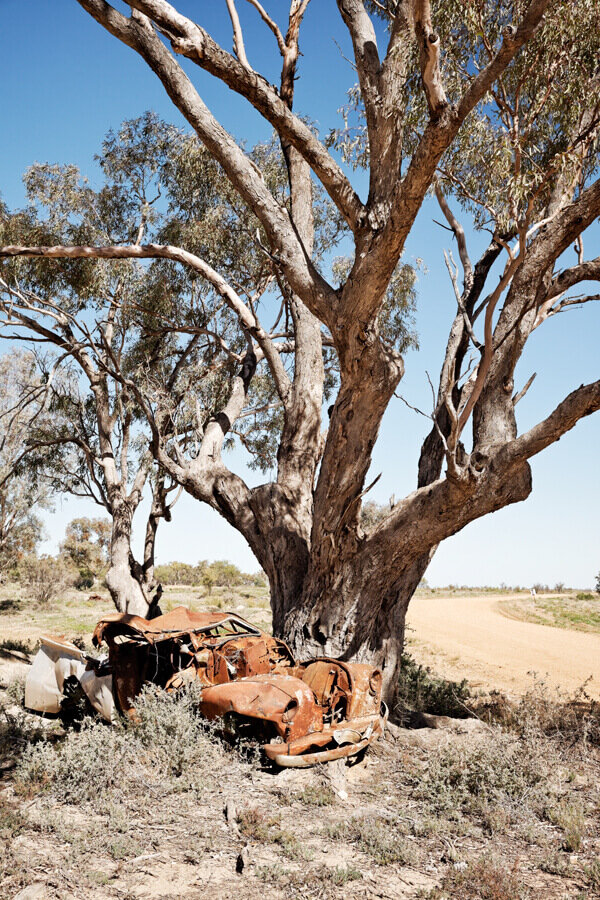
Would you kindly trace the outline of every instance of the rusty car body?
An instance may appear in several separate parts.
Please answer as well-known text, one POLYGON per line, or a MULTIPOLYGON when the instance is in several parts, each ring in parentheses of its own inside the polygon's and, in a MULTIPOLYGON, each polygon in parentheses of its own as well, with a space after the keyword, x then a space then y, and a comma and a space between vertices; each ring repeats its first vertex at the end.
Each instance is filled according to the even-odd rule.
MULTIPOLYGON (((199 684, 199 709, 208 720, 222 719, 225 733, 259 739, 267 757, 279 766, 308 766, 358 754, 383 733, 388 712, 381 700, 382 678, 381 671, 366 664, 350 663, 325 657, 297 662, 286 644, 233 613, 196 612, 182 606, 151 620, 120 613, 109 614, 98 622, 93 635, 94 646, 108 645, 108 660, 101 664, 100 677, 111 679, 110 688, 116 709, 135 720, 135 699, 147 682, 173 693, 193 682, 199 684)), ((71 662, 75 647, 64 641, 71 677, 82 678, 81 668, 98 673, 99 663, 82 653, 77 667, 71 662)), ((60 674, 66 667, 60 659, 53 664, 56 681, 48 692, 55 702, 60 692, 60 674)), ((48 640, 56 653, 61 639, 43 638, 41 652, 48 653, 48 640)), ((89 686, 86 695, 106 719, 105 710, 93 702, 89 686)), ((36 657, 31 673, 42 670, 36 657)), ((29 699, 41 694, 30 689, 29 699)))

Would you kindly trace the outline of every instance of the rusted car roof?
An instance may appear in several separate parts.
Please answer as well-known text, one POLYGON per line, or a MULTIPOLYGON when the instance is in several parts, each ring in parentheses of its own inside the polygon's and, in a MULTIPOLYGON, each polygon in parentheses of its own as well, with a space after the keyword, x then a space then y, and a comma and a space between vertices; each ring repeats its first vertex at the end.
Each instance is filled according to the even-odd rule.
POLYGON ((151 643, 192 633, 198 633, 211 630, 219 626, 233 634, 251 634, 260 635, 262 631, 233 613, 219 613, 195 612, 186 607, 180 606, 167 613, 151 620, 147 620, 141 617, 122 613, 108 614, 97 623, 93 636, 94 644, 100 644, 107 632, 133 631, 143 636, 151 643))

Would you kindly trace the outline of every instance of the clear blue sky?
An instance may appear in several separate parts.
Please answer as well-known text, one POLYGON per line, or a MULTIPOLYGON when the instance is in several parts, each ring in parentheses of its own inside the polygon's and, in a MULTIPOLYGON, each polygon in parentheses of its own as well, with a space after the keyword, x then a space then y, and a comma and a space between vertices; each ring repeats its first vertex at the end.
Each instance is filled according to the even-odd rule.
MULTIPOLYGON (((23 203, 22 172, 34 162, 73 162, 94 179, 93 156, 108 129, 151 108, 176 125, 184 124, 155 77, 135 54, 108 36, 73 0, 0 0, 2 31, 0 39, 0 116, 4 125, 0 139, 0 194, 12 208, 23 203)), ((575 586, 590 586, 600 566, 598 449, 600 438, 600 414, 587 419, 533 462, 534 492, 527 501, 475 522, 441 546, 426 576, 432 584, 525 584, 562 581, 575 586)), ((558 316, 536 331, 517 370, 517 385, 522 385, 533 371, 538 372, 536 382, 518 408, 521 431, 542 418, 574 387, 598 378, 598 336, 600 332, 600 304, 558 316)), ((399 390, 413 404, 429 410, 432 400, 426 374, 437 380, 448 328, 456 309, 442 254, 451 236, 432 222, 440 213, 427 201, 407 245, 405 259, 423 258, 427 269, 420 275, 418 325, 422 351, 407 355, 407 373, 399 390)), ((296 110, 311 117, 323 134, 340 121, 336 115, 354 78, 345 58, 351 55, 333 0, 312 0, 305 21, 296 110)), ((255 560, 242 538, 211 510, 184 496, 174 511, 173 522, 159 531, 158 561, 228 558, 247 570, 256 569, 255 560)), ((383 475, 370 496, 381 503, 414 490, 419 449, 428 424, 395 399, 386 414, 373 460, 372 473, 383 475)), ((250 145, 270 132, 241 99, 192 66, 190 71, 205 101, 234 135, 250 145)), ((275 81, 277 59, 272 40, 248 5, 241 3, 249 61, 275 81)), ((182 11, 197 15, 227 49, 232 44, 224 0, 200 3, 179 2, 182 11)), ((96 514, 96 508, 81 501, 58 498, 56 514, 47 518, 50 552, 56 549, 67 521, 77 515, 96 514)), ((597 256, 599 228, 586 239, 587 256, 597 256)), ((468 234, 473 257, 483 238, 468 234)), ((358 190, 364 194, 365 175, 353 175, 358 190)), ((235 455, 230 464, 243 467, 242 457, 235 455)), ((260 480, 254 472, 246 475, 253 484, 260 480)))

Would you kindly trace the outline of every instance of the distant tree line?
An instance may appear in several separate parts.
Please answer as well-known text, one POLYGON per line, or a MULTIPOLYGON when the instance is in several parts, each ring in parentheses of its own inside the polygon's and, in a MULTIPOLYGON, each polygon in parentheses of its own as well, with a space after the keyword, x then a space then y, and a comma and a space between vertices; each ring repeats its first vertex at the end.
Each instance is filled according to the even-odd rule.
MULTIPOLYGON (((111 521, 106 518, 78 517, 68 524, 57 555, 38 554, 37 550, 44 535, 41 521, 34 537, 23 540, 16 538, 11 545, 10 559, 6 558, 1 574, 7 579, 17 581, 26 586, 38 602, 48 602, 68 587, 84 590, 105 584, 110 564, 111 521)), ((245 573, 227 559, 210 562, 202 559, 195 565, 177 561, 155 567, 155 581, 164 585, 202 586, 211 594, 213 587, 266 586, 266 578, 263 572, 245 573)))
POLYGON ((232 587, 244 585, 263 586, 267 583, 264 573, 245 573, 232 563, 224 560, 215 561, 211 563, 203 560, 196 565, 176 561, 155 567, 155 579, 164 585, 204 586, 211 593, 213 587, 232 587))

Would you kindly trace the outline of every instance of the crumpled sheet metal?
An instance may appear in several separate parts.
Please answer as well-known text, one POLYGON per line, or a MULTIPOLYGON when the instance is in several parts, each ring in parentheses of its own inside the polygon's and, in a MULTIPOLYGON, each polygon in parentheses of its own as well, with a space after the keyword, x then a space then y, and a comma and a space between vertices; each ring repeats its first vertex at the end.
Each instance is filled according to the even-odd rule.
POLYGON ((346 722, 339 728, 328 728, 320 733, 310 734, 286 744, 274 743, 263 745, 266 756, 278 766, 285 767, 305 768, 339 759, 358 755, 377 739, 383 736, 389 713, 386 703, 382 703, 379 717, 370 716, 352 719, 346 722))
POLYGON ((230 713, 234 713, 245 720, 252 720, 270 725, 278 737, 285 741, 289 741, 307 733, 321 731, 323 724, 322 708, 316 704, 312 690, 300 679, 290 675, 274 674, 263 674, 244 678, 236 681, 204 688, 199 707, 208 720, 223 717, 230 713))
POLYGON ((80 683, 93 708, 109 722, 115 718, 115 707, 111 674, 99 674, 97 661, 91 660, 85 653, 69 641, 60 636, 42 635, 40 639, 40 648, 34 659, 26 679, 25 688, 25 707, 44 713, 58 714, 65 699, 63 688, 66 680, 74 676, 80 683))
POLYGON ((95 646, 106 640, 114 679, 114 689, 119 708, 125 714, 135 719, 134 699, 148 680, 168 690, 175 690, 194 679, 207 686, 238 682, 241 678, 289 670, 294 662, 291 652, 285 643, 263 632, 255 626, 233 613, 196 613, 184 607, 178 607, 168 613, 149 621, 136 616, 116 613, 106 616, 97 624, 93 637, 95 646))
MULTIPOLYGON (((370 666, 323 657, 297 663, 286 644, 232 613, 199 613, 180 607, 149 621, 136 616, 116 613, 104 617, 97 625, 92 639, 97 647, 105 640, 109 651, 109 663, 112 674, 111 695, 120 711, 135 719, 135 699, 148 681, 173 692, 192 681, 201 684, 200 711, 209 719, 223 718, 226 732, 250 735, 262 742, 267 757, 280 766, 306 766, 358 754, 383 733, 388 710, 381 702, 382 672, 370 666)), ((104 715, 88 674, 89 664, 74 645, 62 646, 63 657, 56 665, 80 668, 75 672, 92 703, 104 715)), ((55 701, 60 691, 59 676, 46 665, 49 691, 55 701)), ((60 646, 53 651, 61 656, 60 646)))
POLYGON ((113 613, 107 615, 97 623, 93 636, 93 643, 97 646, 110 635, 123 634, 139 635, 150 643, 160 642, 168 638, 176 638, 193 633, 199 633, 211 630, 214 626, 239 623, 251 633, 260 634, 259 630, 239 617, 228 613, 217 613, 195 612, 185 607, 180 606, 165 614, 150 620, 137 616, 124 613, 113 613))

